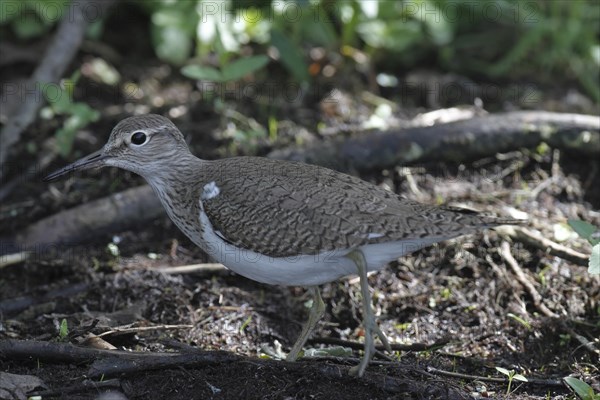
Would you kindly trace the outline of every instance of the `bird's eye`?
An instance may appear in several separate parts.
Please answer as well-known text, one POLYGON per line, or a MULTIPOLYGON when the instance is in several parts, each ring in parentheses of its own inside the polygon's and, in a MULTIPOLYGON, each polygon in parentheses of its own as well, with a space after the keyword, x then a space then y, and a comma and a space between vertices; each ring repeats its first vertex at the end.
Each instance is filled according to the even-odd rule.
POLYGON ((138 131, 139 132, 134 132, 131 137, 131 143, 135 145, 140 145, 144 144, 147 140, 147 136, 144 132, 138 131))

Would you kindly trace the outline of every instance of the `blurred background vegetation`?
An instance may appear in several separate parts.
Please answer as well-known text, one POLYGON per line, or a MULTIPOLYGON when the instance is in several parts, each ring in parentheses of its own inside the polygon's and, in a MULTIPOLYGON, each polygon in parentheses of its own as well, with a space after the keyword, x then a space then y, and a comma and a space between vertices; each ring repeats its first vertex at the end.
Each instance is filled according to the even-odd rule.
MULTIPOLYGON (((379 104, 386 98, 396 105, 436 108, 483 99, 486 108, 498 110, 509 108, 549 108, 548 104, 538 101, 553 92, 557 103, 574 94, 595 108, 600 102, 600 2, 593 0, 558 1, 523 1, 507 0, 485 1, 459 0, 362 1, 348 0, 261 0, 127 1, 116 3, 106 17, 91 24, 87 33, 88 41, 96 43, 90 52, 101 55, 85 63, 84 76, 127 93, 141 84, 122 77, 120 62, 125 58, 141 67, 156 65, 156 61, 170 65, 169 75, 193 82, 199 91, 208 83, 261 82, 272 80, 296 84, 303 93, 318 93, 307 101, 318 101, 327 91, 314 88, 341 88, 355 95, 362 92, 374 94, 379 104), (440 85, 448 84, 449 93, 440 97, 440 85), (423 84, 426 90, 412 90, 423 84)), ((0 33, 14 43, 29 43, 49 34, 70 6, 68 1, 28 0, 24 1, 4 1, 0 15, 0 33)), ((78 103, 55 104, 49 99, 51 106, 44 111, 50 115, 60 113, 77 118, 69 124, 76 129, 98 118, 97 114, 78 103)), ((278 121, 267 111, 260 125, 247 124, 246 133, 272 136, 278 121)), ((66 141, 60 152, 69 153, 70 132, 61 132, 66 141)))
MULTIPOLYGON (((307 50, 320 46, 344 56, 352 56, 354 51, 364 52, 370 61, 386 70, 399 71, 426 65, 458 73, 471 73, 491 78, 517 79, 523 77, 549 79, 558 76, 577 80, 596 101, 600 99, 597 78, 600 61, 600 4, 596 1, 518 1, 512 0, 475 2, 470 0, 404 1, 345 0, 337 1, 230 0, 132 1, 127 3, 148 15, 148 29, 156 55, 161 59, 175 65, 192 64, 214 54, 220 67, 245 53, 245 46, 252 45, 257 53, 267 53, 269 45, 278 50, 278 59, 298 82, 310 80, 307 50)), ((28 40, 48 33, 63 14, 60 7, 67 7, 69 1, 28 0, 4 2, 5 12, 0 13, 0 23, 21 40, 28 40)), ((103 21, 99 21, 90 28, 89 36, 97 38, 102 35, 103 21)), ((214 78, 209 70, 191 69, 186 75, 214 78)), ((245 67, 252 70, 264 67, 262 62, 245 67)), ((121 3, 119 12, 129 12, 121 3)), ((240 78, 236 73, 230 79, 240 78)))
MULTIPOLYGON (((364 52, 368 59, 387 70, 406 70, 423 64, 444 70, 460 73, 472 73, 490 78, 518 79, 523 77, 549 79, 558 76, 577 80, 595 100, 600 100, 597 82, 600 62, 600 4, 596 1, 497 1, 445 0, 376 1, 370 0, 315 1, 299 0, 294 1, 190 0, 180 1, 164 0, 160 1, 132 1, 128 4, 149 15, 148 28, 156 55, 163 60, 176 65, 199 62, 213 53, 221 66, 244 54, 244 46, 254 45, 257 53, 267 53, 267 47, 272 46, 278 50, 278 58, 295 80, 304 81, 310 80, 307 50, 319 46, 349 57, 356 51, 364 52)), ((60 8, 69 5, 68 1, 29 0, 25 1, 6 1, 3 8, 10 11, 12 2, 16 11, 0 13, 0 23, 20 39, 26 40, 47 34, 62 15, 60 8)), ((210 70, 190 69, 189 75, 212 79, 210 70)), ((97 38, 102 34, 102 20, 90 28, 89 36, 97 38)), ((252 70, 264 67, 262 62, 245 67, 252 70)), ((240 78, 237 73, 230 78, 240 78)))

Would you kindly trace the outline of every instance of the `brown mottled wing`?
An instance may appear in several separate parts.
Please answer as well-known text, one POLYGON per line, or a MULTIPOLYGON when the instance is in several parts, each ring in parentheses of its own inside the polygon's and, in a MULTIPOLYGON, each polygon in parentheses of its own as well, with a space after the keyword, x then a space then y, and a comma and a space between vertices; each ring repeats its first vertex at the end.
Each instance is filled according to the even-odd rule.
POLYGON ((480 217, 473 213, 428 206, 401 198, 395 194, 354 177, 316 166, 252 157, 241 157, 214 161, 206 168, 204 182, 215 182, 219 189, 219 196, 203 201, 204 209, 213 226, 225 240, 237 246, 270 256, 279 257, 301 254, 314 254, 320 251, 355 248, 367 244, 402 240, 411 238, 434 237, 450 238, 490 225, 495 225, 490 218, 480 217))

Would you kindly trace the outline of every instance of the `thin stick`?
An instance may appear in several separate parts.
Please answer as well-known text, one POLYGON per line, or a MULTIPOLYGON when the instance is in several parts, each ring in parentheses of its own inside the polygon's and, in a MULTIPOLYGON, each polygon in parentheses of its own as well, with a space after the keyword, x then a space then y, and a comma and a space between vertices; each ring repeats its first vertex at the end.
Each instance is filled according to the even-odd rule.
POLYGON ((186 325, 162 325, 139 327, 115 327, 110 330, 97 335, 97 337, 101 337, 118 334, 122 334, 143 332, 163 330, 189 329, 193 328, 193 325, 185 324, 186 325))
POLYGON ((509 243, 505 241, 503 241, 499 252, 514 272, 518 281, 523 285, 531 297, 535 306, 542 314, 556 319, 558 316, 544 305, 542 301, 542 297, 514 258, 510 250, 509 243))
POLYGON ((155 269, 166 274, 182 274, 199 273, 208 274, 225 271, 229 271, 223 264, 217 263, 204 263, 200 264, 196 264, 179 266, 171 267, 160 267, 155 269))
MULTIPOLYGON (((457 378, 464 379, 483 381, 498 383, 507 383, 509 379, 505 378, 497 378, 474 375, 464 374, 455 372, 451 372, 442 370, 432 367, 428 367, 427 371, 433 374, 457 378)), ((532 379, 528 378, 528 381, 522 383, 526 383, 538 385, 559 386, 564 386, 563 382, 559 380, 545 379, 532 379)))
POLYGON ((503 233, 514 239, 542 250, 550 254, 568 261, 581 266, 588 266, 589 255, 582 253, 550 240, 544 237, 540 234, 531 230, 525 228, 512 226, 504 226, 496 229, 499 233, 503 233))

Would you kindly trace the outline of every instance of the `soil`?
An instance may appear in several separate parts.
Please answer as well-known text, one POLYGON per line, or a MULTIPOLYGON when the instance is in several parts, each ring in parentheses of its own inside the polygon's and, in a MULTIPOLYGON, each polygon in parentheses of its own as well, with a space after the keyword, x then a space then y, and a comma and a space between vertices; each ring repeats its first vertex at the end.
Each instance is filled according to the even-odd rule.
MULTIPOLYGON (((166 274, 158 268, 211 262, 164 216, 149 224, 102 237, 61 254, 32 255, 27 261, 0 269, 0 340, 15 339, 81 344, 91 334, 102 334, 117 327, 147 328, 105 335, 102 339, 119 349, 142 352, 167 352, 221 351, 241 356, 237 361, 178 366, 90 379, 90 365, 0 357, 0 372, 40 377, 45 386, 35 388, 46 398, 85 399, 408 399, 450 398, 573 399, 574 395, 561 379, 573 375, 600 391, 599 343, 600 331, 600 278, 589 275, 585 269, 541 250, 512 241, 503 232, 491 230, 447 241, 402 258, 369 278, 374 308, 382 330, 393 344, 444 344, 425 351, 402 351, 378 354, 361 380, 346 373, 362 354, 359 350, 347 351, 340 357, 328 340, 337 339, 346 347, 363 339, 358 279, 348 277, 321 287, 327 310, 307 348, 321 349, 320 357, 304 357, 294 365, 275 359, 281 349, 288 352, 308 314, 306 289, 262 285, 230 272, 166 274), (541 296, 541 303, 557 316, 547 317, 498 251, 505 240, 526 277, 541 296), (496 368, 501 367, 528 378, 529 382, 494 381, 487 378, 506 378, 496 368), (61 337, 59 326, 65 319, 69 332, 61 337)), ((185 134, 195 155, 208 159, 239 154, 265 155, 269 150, 301 141, 327 140, 316 133, 320 123, 332 128, 356 125, 374 115, 374 105, 362 103, 357 93, 367 85, 357 70, 332 78, 316 77, 318 87, 338 87, 350 100, 325 107, 316 93, 295 104, 274 100, 267 105, 241 98, 200 99, 198 89, 171 67, 161 65, 145 47, 114 62, 125 81, 135 82, 142 92, 135 100, 84 76, 78 85, 75 99, 92 104, 103 116, 76 137, 73 154, 67 159, 56 158, 48 171, 101 147, 116 121, 136 110, 183 116, 173 119, 185 134), (280 121, 278 138, 237 134, 248 126, 249 115, 266 127, 270 116, 280 121)), ((514 208, 528 215, 527 228, 539 230, 547 238, 588 254, 592 247, 575 234, 561 235, 569 218, 582 219, 600 227, 599 162, 547 149, 515 151, 462 165, 440 163, 360 173, 362 178, 419 201, 464 206, 507 216, 514 208)), ((0 206, 0 237, 10 238, 42 217, 143 183, 141 178, 125 172, 107 169, 48 184, 32 178, 17 186, 0 206)), ((17 169, 35 164, 41 143, 52 136, 61 119, 37 121, 14 150, 7 180, 17 175, 17 169)), ((100 51, 90 42, 73 65, 87 62, 100 51)), ((417 104, 394 116, 401 120, 425 110, 417 104)), ((570 89, 548 95, 548 103, 557 104, 570 89)), ((107 32, 106 43, 116 43, 107 32)))

